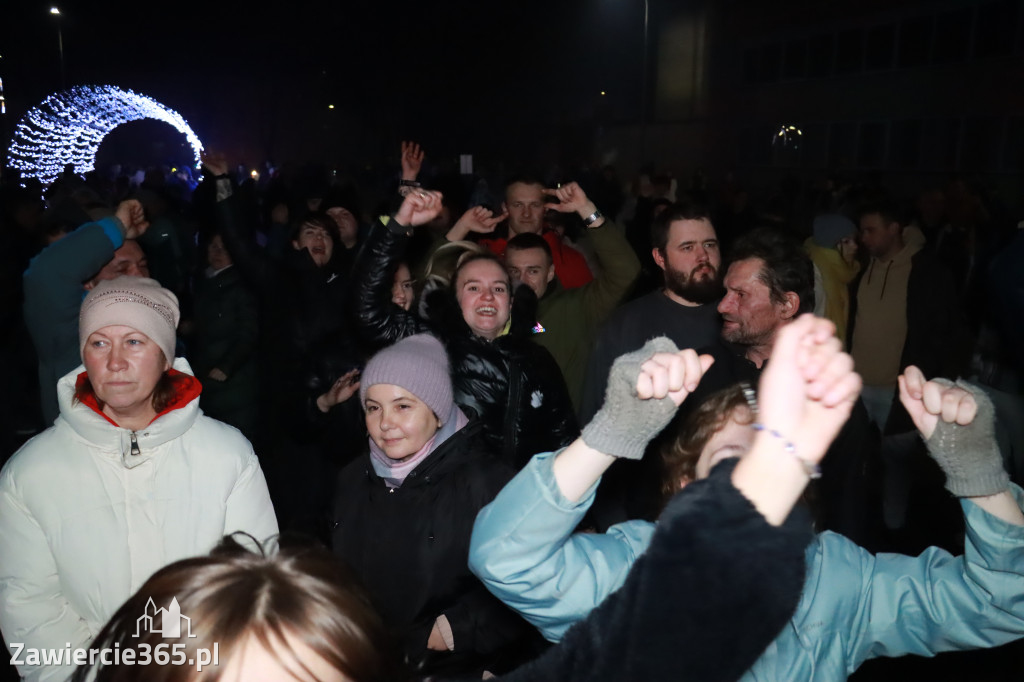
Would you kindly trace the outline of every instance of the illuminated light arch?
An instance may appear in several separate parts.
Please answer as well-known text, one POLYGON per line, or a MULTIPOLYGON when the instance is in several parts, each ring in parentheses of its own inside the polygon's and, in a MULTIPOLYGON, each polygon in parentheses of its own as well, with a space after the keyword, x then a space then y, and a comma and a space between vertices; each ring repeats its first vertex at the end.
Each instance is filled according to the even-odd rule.
POLYGON ((8 152, 8 165, 19 170, 26 176, 36 177, 45 184, 51 184, 69 163, 73 165, 78 174, 94 170, 96 152, 106 135, 121 124, 144 119, 153 119, 167 123, 185 135, 194 152, 195 162, 198 166, 203 145, 181 115, 149 97, 108 85, 94 86, 77 86, 51 95, 24 115, 17 125, 8 152))

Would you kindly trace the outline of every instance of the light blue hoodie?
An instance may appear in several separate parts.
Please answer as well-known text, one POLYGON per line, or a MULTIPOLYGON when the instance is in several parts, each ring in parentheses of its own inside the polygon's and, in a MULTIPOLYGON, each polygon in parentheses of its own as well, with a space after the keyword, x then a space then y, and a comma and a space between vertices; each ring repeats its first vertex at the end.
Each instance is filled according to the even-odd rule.
MULTIPOLYGON (((746 682, 791 679, 826 682, 846 679, 868 658, 913 654, 929 656, 945 651, 993 647, 1024 636, 1024 529, 992 516, 967 499, 960 500, 966 519, 965 555, 955 556, 933 547, 916 557, 893 554, 873 555, 839 534, 828 532, 818 535, 806 552, 807 576, 801 601, 791 621, 743 678, 746 682)), ((654 530, 654 524, 636 520, 614 526, 605 534, 572 533, 593 501, 596 485, 575 505, 559 492, 551 468, 555 453, 538 454, 478 516, 472 537, 470 567, 492 593, 535 625, 548 640, 558 641, 568 628, 621 586, 634 560, 646 550, 654 530)), ((1019 505, 1024 504, 1024 491, 1014 485, 1012 492, 1019 505)))

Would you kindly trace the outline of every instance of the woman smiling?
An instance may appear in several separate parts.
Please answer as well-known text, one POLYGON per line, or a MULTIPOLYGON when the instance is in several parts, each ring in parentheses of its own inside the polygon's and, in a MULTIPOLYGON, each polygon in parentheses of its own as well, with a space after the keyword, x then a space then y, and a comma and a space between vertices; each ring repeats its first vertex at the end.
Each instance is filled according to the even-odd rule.
MULTIPOLYGON (((558 448, 571 442, 579 430, 561 371, 548 351, 533 340, 533 335, 544 330, 536 324, 536 296, 528 287, 520 286, 516 291, 501 259, 481 247, 467 242, 452 242, 441 246, 431 257, 432 271, 416 306, 404 305, 408 298, 394 295, 395 273, 400 270, 413 227, 430 222, 442 209, 440 193, 423 191, 408 194, 395 216, 378 224, 370 233, 353 270, 353 301, 358 331, 369 348, 377 349, 413 334, 428 332, 440 338, 452 360, 454 402, 480 420, 488 449, 514 468, 521 468, 536 452, 558 448)), ((492 225, 497 222, 487 209, 476 207, 465 215, 492 225)))
POLYGON ((387 626, 402 644, 407 658, 425 674, 482 672, 485 660, 491 670, 499 669, 525 652, 516 646, 531 632, 525 622, 491 596, 467 569, 470 534, 475 515, 501 488, 513 473, 481 447, 479 421, 471 421, 454 402, 448 359, 439 340, 424 334, 409 337, 378 353, 369 361, 361 377, 360 390, 369 436, 369 453, 342 470, 336 495, 333 551, 358 573, 387 626))

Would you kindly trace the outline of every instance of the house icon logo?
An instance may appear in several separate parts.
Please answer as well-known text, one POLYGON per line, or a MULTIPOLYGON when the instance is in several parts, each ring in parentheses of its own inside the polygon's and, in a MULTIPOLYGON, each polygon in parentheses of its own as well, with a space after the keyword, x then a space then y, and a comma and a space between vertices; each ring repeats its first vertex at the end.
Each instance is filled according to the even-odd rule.
POLYGON ((167 608, 157 608, 151 596, 146 605, 144 614, 138 618, 134 637, 139 637, 146 632, 158 634, 165 638, 181 638, 184 631, 186 637, 191 638, 197 637, 191 632, 191 619, 181 614, 180 607, 175 596, 167 608))

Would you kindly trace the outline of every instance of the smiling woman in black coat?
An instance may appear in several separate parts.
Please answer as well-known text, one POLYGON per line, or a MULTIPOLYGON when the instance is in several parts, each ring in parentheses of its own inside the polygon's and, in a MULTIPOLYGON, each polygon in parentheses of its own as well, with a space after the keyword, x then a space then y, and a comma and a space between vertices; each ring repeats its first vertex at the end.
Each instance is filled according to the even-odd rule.
POLYGON ((404 257, 412 227, 430 220, 441 208, 439 193, 421 192, 408 195, 394 218, 373 228, 353 269, 353 303, 359 335, 369 347, 376 349, 412 334, 430 332, 442 340, 451 359, 455 402, 480 419, 487 446, 513 468, 520 469, 535 453, 564 447, 579 434, 579 428, 560 369, 549 352, 532 340, 536 299, 530 287, 520 286, 512 297, 511 281, 500 260, 488 253, 471 253, 460 259, 449 285, 424 292, 419 305, 421 316, 392 303, 391 289, 395 272, 404 257))
POLYGON ((335 554, 349 564, 361 578, 389 630, 401 644, 409 661, 423 673, 458 674, 502 670, 529 651, 521 643, 536 639, 527 623, 489 594, 468 568, 468 547, 476 513, 494 497, 514 473, 482 448, 480 422, 471 420, 453 403, 447 356, 439 340, 426 334, 411 336, 378 353, 367 365, 361 378, 360 397, 365 410, 370 452, 343 469, 337 485, 332 543, 335 554))

